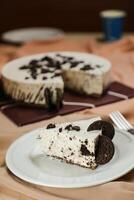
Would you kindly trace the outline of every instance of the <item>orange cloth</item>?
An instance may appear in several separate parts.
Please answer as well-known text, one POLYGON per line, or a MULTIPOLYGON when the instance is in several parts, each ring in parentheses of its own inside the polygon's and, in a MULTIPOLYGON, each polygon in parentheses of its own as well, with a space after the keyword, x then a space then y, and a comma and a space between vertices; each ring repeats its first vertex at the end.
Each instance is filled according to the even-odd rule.
MULTIPOLYGON (((7 171, 3 169, 0 174, 0 197, 7 199, 33 199, 38 200, 42 199, 55 200, 109 200, 117 199, 122 200, 134 200, 134 169, 130 173, 115 181, 98 186, 76 189, 61 189, 45 187, 37 189, 39 187, 27 185, 22 182, 18 182, 9 175, 7 171)), ((82 41, 84 42, 79 44, 80 43, 73 42, 66 40, 59 41, 54 43, 38 42, 31 42, 19 48, 17 52, 14 55, 14 57, 18 57, 35 53, 50 51, 66 50, 79 51, 83 51, 98 54, 110 59, 113 65, 112 72, 115 79, 124 83, 130 86, 134 87, 134 38, 126 38, 119 41, 107 44, 98 43, 94 39, 90 38, 86 41, 82 41)), ((114 110, 120 110, 130 121, 134 123, 134 98, 128 100, 115 103, 109 105, 103 106, 93 109, 88 109, 81 112, 75 113, 61 117, 61 116, 51 119, 51 122, 57 121, 76 120, 82 118, 87 118, 93 114, 106 115, 110 112, 114 110)), ((29 125, 21 128, 17 127, 5 117, 0 113, 0 120, 2 125, 0 125, 0 139, 2 146, 3 156, 9 144, 14 139, 24 132, 49 122, 47 121, 41 122, 34 124, 29 125), (11 132, 13 133, 11 137, 11 132)))

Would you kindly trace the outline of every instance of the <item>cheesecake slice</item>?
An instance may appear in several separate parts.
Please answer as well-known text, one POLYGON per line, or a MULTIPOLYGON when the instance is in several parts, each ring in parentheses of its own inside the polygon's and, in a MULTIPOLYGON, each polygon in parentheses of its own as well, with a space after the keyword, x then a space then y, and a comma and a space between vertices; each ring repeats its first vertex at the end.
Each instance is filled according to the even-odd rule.
MULTIPOLYGON (((40 133, 38 139, 39 139, 39 143, 38 143, 42 152, 46 155, 52 157, 63 160, 67 163, 79 165, 79 166, 94 169, 99 165, 105 164, 111 160, 113 156, 115 151, 113 142, 112 141, 113 136, 114 138, 114 134, 112 134, 112 139, 111 137, 111 133, 109 136, 109 127, 112 126, 109 122, 103 121, 98 118, 94 118, 87 120, 83 120, 72 122, 65 123, 61 124, 48 124, 47 127, 43 128, 40 133), (105 130, 100 129, 100 122, 104 123, 108 125, 104 126, 105 130), (91 130, 93 126, 94 130, 91 130)), ((114 133, 114 129, 112 129, 113 131, 114 133)))
POLYGON ((55 124, 49 124, 42 132, 39 136, 39 144, 44 154, 53 157, 60 159, 68 163, 75 164, 84 167, 92 169, 95 169, 99 163, 97 161, 98 156, 99 156, 99 160, 102 156, 103 160, 103 164, 111 159, 113 155, 113 143, 111 146, 111 141, 108 137, 104 136, 105 137, 101 139, 102 135, 101 130, 97 130, 91 131, 90 132, 88 128, 90 124, 96 120, 94 117, 93 119, 89 120, 84 120, 76 121, 71 123, 55 124), (104 149, 99 149, 99 152, 98 152, 98 144, 102 147, 103 145, 104 149), (112 156, 107 155, 107 151, 109 153, 111 152, 112 156), (104 146, 106 143, 106 150, 104 146), (96 152, 100 153, 100 155, 96 155, 98 153, 96 152), (102 141, 102 144, 100 144, 100 141, 102 141), (104 155, 102 155, 102 151, 104 155), (110 142, 110 147, 109 145, 110 142), (106 159, 108 158, 109 160, 106 159))

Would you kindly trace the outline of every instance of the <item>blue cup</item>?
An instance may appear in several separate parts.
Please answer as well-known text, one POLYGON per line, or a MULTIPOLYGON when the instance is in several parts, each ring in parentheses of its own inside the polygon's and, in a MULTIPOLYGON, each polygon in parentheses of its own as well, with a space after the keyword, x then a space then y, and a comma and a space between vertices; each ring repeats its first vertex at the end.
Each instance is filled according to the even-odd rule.
POLYGON ((121 38, 123 34, 123 31, 124 19, 126 15, 126 12, 125 11, 117 10, 108 10, 100 12, 100 15, 102 19, 102 26, 104 33, 104 39, 107 41, 112 41, 117 40, 121 38))

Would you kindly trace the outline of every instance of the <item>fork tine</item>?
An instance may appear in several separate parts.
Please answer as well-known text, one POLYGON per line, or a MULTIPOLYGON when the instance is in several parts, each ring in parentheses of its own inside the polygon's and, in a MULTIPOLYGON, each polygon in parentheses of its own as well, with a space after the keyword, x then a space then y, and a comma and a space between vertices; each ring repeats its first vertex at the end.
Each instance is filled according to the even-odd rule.
POLYGON ((127 130, 132 129, 133 129, 133 127, 130 123, 129 125, 129 121, 128 123, 127 121, 122 115, 119 111, 115 111, 109 114, 109 115, 114 122, 117 126, 118 127, 121 129, 127 130))
POLYGON ((118 114, 122 120, 124 124, 127 124, 125 125, 129 128, 127 129, 132 129, 133 127, 124 117, 118 110, 117 112, 118 114))
POLYGON ((117 115, 116 116, 116 112, 113 112, 109 114, 111 118, 117 126, 117 127, 121 129, 125 129, 125 128, 121 122, 120 121, 117 115))
POLYGON ((115 114, 115 115, 121 125, 122 125, 123 129, 127 130, 128 128, 128 127, 120 117, 116 111, 115 114))
POLYGON ((118 126, 117 123, 116 118, 111 114, 109 114, 110 117, 116 126, 120 129, 122 129, 122 128, 118 122, 118 126))

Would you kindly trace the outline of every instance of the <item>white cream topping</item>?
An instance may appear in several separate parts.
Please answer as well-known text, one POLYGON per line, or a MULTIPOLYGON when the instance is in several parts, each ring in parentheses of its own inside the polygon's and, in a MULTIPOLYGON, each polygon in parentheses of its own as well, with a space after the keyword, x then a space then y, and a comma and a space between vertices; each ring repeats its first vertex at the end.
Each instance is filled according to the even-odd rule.
MULTIPOLYGON (((16 81, 36 84, 37 82, 42 83, 43 83, 48 80, 42 80, 43 74, 40 74, 36 80, 29 79, 25 80, 25 77, 29 76, 26 70, 19 70, 20 67, 24 65, 27 65, 31 60, 32 59, 37 59, 37 60, 45 56, 45 54, 41 55, 43 56, 39 55, 26 57, 24 58, 17 59, 13 61, 6 64, 2 71, 2 75, 7 78, 11 80, 16 81)), ((68 69, 72 71, 78 71, 85 65, 89 64, 95 70, 88 70, 83 72, 96 75, 99 75, 104 73, 110 70, 111 66, 111 64, 106 60, 98 56, 88 54, 84 53, 79 53, 71 52, 71 57, 72 55, 74 58, 74 60, 79 61, 84 60, 84 63, 80 63, 79 65, 75 67, 70 69, 70 64, 68 63, 62 65, 63 70, 64 69, 68 69), (101 67, 96 67, 96 65, 98 65, 101 67)), ((46 55, 58 60, 58 59, 63 60, 63 59, 59 57, 55 57, 55 56, 57 53, 48 53, 46 55)), ((66 56, 70 57, 70 53, 68 52, 59 52, 60 55, 66 56)), ((48 78, 52 76, 50 75, 54 75, 53 74, 49 73, 44 75, 48 77, 48 78)), ((46 61, 42 61, 44 62, 39 62, 41 63, 39 64, 43 63, 44 67, 46 65, 46 61)), ((58 80, 58 77, 53 78, 57 80, 58 80)), ((53 72, 53 69, 49 69, 52 70, 53 72)))

